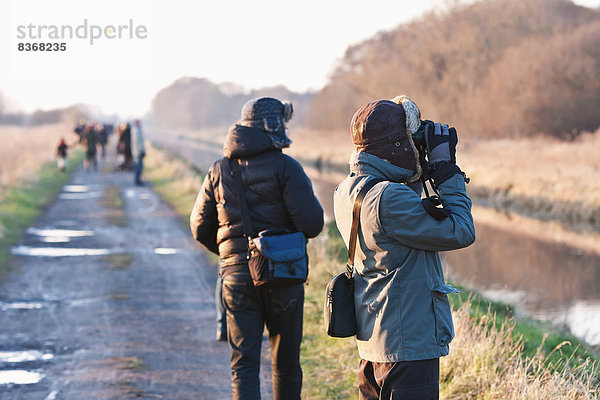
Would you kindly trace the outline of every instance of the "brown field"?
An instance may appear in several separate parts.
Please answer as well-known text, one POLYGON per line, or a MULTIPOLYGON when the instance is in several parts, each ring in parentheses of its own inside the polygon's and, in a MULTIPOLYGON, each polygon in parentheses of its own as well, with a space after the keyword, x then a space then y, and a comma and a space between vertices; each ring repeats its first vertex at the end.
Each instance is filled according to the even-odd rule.
MULTIPOLYGON (((572 227, 579 225, 592 225, 592 230, 600 224, 600 182, 597 178, 600 173, 600 129, 593 133, 582 134, 577 140, 568 142, 545 137, 525 139, 487 139, 461 138, 457 150, 457 162, 471 179, 469 191, 477 204, 489 199, 491 206, 505 210, 513 210, 542 219, 550 219, 568 223, 572 227)), ((291 155, 305 159, 316 159, 336 165, 345 165, 352 150, 349 133, 305 130, 298 129, 290 133, 294 142, 289 151, 291 155)))
POLYGON ((16 186, 35 177, 38 171, 43 164, 56 158, 56 147, 60 138, 64 137, 68 145, 77 140, 71 126, 66 124, 51 124, 53 125, 29 126, 10 126, 0 125, 0 160, 0 198, 4 188, 8 186, 16 186))
POLYGON ((575 141, 567 142, 544 138, 509 140, 468 140, 459 150, 459 163, 465 167, 474 181, 479 185, 494 188, 510 190, 518 194, 529 195, 541 195, 561 201, 571 201, 579 199, 582 195, 591 196, 588 200, 593 204, 600 205, 600 182, 596 179, 600 171, 600 129, 593 134, 584 134, 575 141))
MULTIPOLYGON (((457 148, 457 162, 470 177, 473 185, 508 191, 519 195, 542 196, 565 202, 584 201, 596 206, 600 206, 600 182, 597 178, 600 171, 600 129, 593 133, 582 134, 576 141, 566 142, 544 137, 528 139, 483 139, 461 138, 457 148)), ((319 157, 330 162, 343 164, 347 163, 352 147, 349 133, 297 129, 290 132, 294 142, 289 150, 289 154, 315 159, 319 157)))

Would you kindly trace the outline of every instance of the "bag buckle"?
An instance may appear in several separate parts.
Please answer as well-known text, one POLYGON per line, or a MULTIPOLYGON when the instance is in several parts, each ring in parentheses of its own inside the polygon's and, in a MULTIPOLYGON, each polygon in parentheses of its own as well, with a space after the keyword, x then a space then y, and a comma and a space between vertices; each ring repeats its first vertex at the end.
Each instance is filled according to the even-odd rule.
POLYGON ((353 267, 348 264, 346 264, 346 275, 349 280, 352 279, 353 271, 353 267))
POLYGON ((251 236, 246 236, 248 243, 247 260, 251 260, 250 259, 253 254, 253 252, 256 247, 251 236))

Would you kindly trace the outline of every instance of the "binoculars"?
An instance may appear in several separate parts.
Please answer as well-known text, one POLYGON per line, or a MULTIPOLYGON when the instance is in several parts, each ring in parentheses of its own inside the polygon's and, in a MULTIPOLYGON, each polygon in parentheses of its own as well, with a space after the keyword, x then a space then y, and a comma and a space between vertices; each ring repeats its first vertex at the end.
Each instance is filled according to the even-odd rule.
POLYGON ((414 143, 417 148, 421 148, 426 149, 426 145, 425 134, 426 124, 430 122, 431 121, 427 121, 421 120, 421 123, 419 129, 411 135, 414 143))

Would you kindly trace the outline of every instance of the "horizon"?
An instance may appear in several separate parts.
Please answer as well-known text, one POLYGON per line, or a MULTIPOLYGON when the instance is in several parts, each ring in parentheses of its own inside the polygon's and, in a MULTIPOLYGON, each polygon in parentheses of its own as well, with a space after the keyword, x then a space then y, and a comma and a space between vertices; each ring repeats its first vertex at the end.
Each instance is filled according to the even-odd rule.
MULTIPOLYGON (((331 74, 348 47, 366 40, 380 32, 390 30, 430 12, 442 12, 453 4, 443 0, 427 0, 416 5, 387 0, 377 7, 367 7, 357 1, 319 3, 315 0, 300 6, 288 5, 283 9, 273 0, 264 0, 257 7, 240 1, 224 4, 186 4, 184 0, 173 0, 166 4, 158 1, 133 0, 124 4, 116 0, 105 1, 101 4, 82 4, 76 0, 57 0, 51 4, 42 0, 19 1, 9 0, 0 7, 4 9, 0 20, 5 27, 0 43, 0 50, 8 61, 0 66, 0 95, 8 111, 29 113, 39 110, 48 110, 83 104, 101 114, 130 118, 140 117, 150 111, 153 98, 163 88, 182 78, 205 78, 216 84, 230 83, 240 86, 246 91, 282 85, 294 92, 316 92, 326 85, 331 74), (102 28, 128 21, 147 28, 148 37, 143 40, 98 40, 90 46, 87 32, 85 42, 69 39, 69 54, 25 54, 17 52, 15 39, 21 39, 19 26, 32 24, 40 26, 68 24, 74 30, 84 22, 102 28)), ((577 0, 576 4, 593 8, 600 6, 600 0, 577 0)))
MULTIPOLYGON (((338 60, 351 45, 365 40, 379 32, 392 29, 434 8, 443 8, 444 0, 427 0, 418 4, 402 3, 386 0, 377 7, 366 7, 360 2, 319 2, 312 0, 301 5, 281 5, 273 0, 262 1, 258 6, 238 1, 225 4, 187 4, 182 0, 166 2, 135 0, 123 4, 113 0, 97 4, 81 4, 75 0, 58 0, 49 4, 42 0, 19 1, 10 0, 3 4, 6 35, 0 42, 8 52, 8 65, 0 66, 0 90, 9 111, 30 113, 39 109, 46 110, 84 104, 103 114, 117 114, 121 117, 141 116, 150 110, 152 100, 158 91, 184 77, 205 78, 217 84, 232 83, 249 90, 282 85, 295 92, 318 91, 325 85, 338 60), (16 40, 22 40, 30 23, 39 27, 44 35, 52 32, 46 26, 68 27, 67 32, 72 32, 85 21, 89 25, 97 25, 100 29, 126 21, 147 27, 147 40, 98 40, 89 46, 89 26, 85 41, 68 39, 71 54, 26 54, 16 52, 16 40)), ((38 28, 34 27, 32 39, 37 38, 38 28)), ((61 41, 60 28, 58 35, 49 37, 61 41)))

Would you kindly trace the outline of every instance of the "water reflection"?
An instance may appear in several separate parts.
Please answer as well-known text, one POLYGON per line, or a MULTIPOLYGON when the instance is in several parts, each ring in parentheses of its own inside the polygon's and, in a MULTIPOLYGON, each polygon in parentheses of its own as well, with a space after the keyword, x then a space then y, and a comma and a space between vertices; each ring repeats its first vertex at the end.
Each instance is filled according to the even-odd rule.
POLYGON ((585 341, 593 346, 600 346, 600 314, 600 302, 576 302, 570 306, 548 311, 539 311, 532 314, 536 319, 552 321, 554 324, 567 326, 572 333, 576 336, 584 339, 585 341))
POLYGON ((327 222, 334 219, 333 204, 333 194, 336 186, 346 178, 346 175, 338 172, 323 172, 309 166, 305 166, 305 171, 311 180, 315 194, 322 206, 324 211, 324 217, 327 222))
POLYGON ((0 362, 11 363, 15 363, 35 361, 45 361, 50 360, 55 357, 50 353, 43 353, 37 350, 30 350, 28 351, 11 351, 13 352, 0 351, 0 362))
POLYGON ((65 185, 62 190, 65 192, 78 193, 88 192, 88 187, 85 185, 65 185))
POLYGON ((179 251, 177 249, 171 248, 155 248, 154 251, 155 254, 164 255, 170 255, 175 254, 179 251))
POLYGON ((90 230, 82 230, 60 229, 48 229, 50 228, 42 229, 31 227, 26 230, 28 234, 40 236, 45 237, 78 237, 93 236, 94 232, 90 230))
POLYGON ((494 227, 476 222, 477 242, 468 248, 443 254, 450 276, 457 282, 476 288, 489 298, 517 305, 517 310, 567 327, 575 334, 586 339, 593 345, 600 344, 600 313, 597 312, 600 304, 600 255, 590 250, 584 250, 512 230, 494 227))
POLYGON ((107 249, 74 248, 41 247, 18 246, 11 248, 11 253, 14 255, 33 256, 52 257, 79 256, 91 256, 106 255, 111 252, 107 249))
POLYGON ((83 237, 90 236, 94 235, 94 232, 89 230, 82 230, 60 229, 40 229, 32 227, 27 229, 27 233, 38 236, 42 237, 42 242, 49 243, 66 243, 70 242, 71 238, 78 237, 83 237))
POLYGON ((96 191, 94 192, 87 192, 77 193, 79 192, 72 193, 68 192, 59 194, 59 199, 68 200, 82 200, 89 199, 98 198, 102 197, 103 193, 100 191, 96 191))
POLYGON ((22 385, 39 383, 44 377, 44 375, 38 372, 23 370, 5 370, 0 372, 0 385, 15 384, 22 385))
POLYGON ((67 243, 71 240, 70 239, 69 237, 59 236, 51 236, 47 237, 42 238, 42 242, 49 243, 67 243))
POLYGON ((44 305, 40 302, 20 302, 4 303, 0 302, 0 310, 22 310, 41 309, 44 305))

